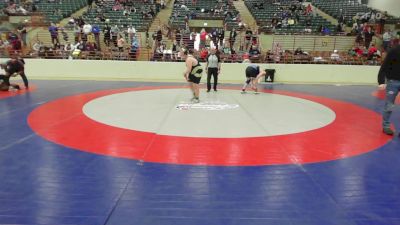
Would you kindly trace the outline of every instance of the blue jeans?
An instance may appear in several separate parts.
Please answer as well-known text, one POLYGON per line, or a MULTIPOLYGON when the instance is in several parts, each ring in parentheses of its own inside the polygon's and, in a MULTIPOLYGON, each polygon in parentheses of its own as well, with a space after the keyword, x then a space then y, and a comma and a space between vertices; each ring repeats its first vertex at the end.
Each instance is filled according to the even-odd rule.
POLYGON ((386 92, 386 98, 385 103, 384 110, 382 114, 383 118, 383 127, 385 128, 389 128, 390 126, 390 117, 392 113, 394 106, 395 101, 398 94, 400 90, 400 80, 389 80, 387 81, 386 92))

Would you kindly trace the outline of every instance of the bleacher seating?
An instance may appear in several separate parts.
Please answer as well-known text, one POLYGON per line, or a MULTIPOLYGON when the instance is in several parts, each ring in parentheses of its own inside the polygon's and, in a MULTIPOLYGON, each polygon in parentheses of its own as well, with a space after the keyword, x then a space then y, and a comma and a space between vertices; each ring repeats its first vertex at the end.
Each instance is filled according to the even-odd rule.
MULTIPOLYGON (((337 19, 338 19, 341 14, 345 17, 345 23, 349 25, 352 25, 348 23, 352 23, 352 18, 358 14, 364 14, 372 11, 373 9, 364 4, 360 4, 357 0, 312 0, 312 4, 320 9, 326 13, 337 19)), ((399 23, 400 19, 392 16, 389 16, 386 21, 386 23, 399 23)))
MULTIPOLYGON (((280 4, 272 4, 271 0, 264 1, 260 0, 247 0, 245 3, 251 13, 256 20, 258 25, 261 27, 270 26, 275 14, 278 16, 278 20, 281 20, 280 16, 283 12, 282 7, 290 7, 293 1, 280 1, 280 4), (253 6, 263 4, 263 10, 258 8, 253 6)), ((277 27, 275 30, 276 33, 304 33, 306 26, 306 16, 300 13, 300 19, 297 24, 285 27, 277 27)), ((321 26, 326 27, 331 31, 335 31, 335 26, 316 13, 315 17, 311 16, 312 20, 311 27, 312 32, 316 32, 321 26)))
POLYGON ((174 6, 170 21, 170 25, 174 28, 185 28, 185 16, 189 14, 190 15, 196 15, 190 18, 191 19, 218 20, 224 20, 227 29, 236 28, 238 27, 238 23, 236 22, 235 18, 239 13, 234 7, 230 1, 226 0, 219 1, 213 0, 198 0, 195 5, 191 2, 185 1, 185 5, 187 9, 181 7, 181 5, 178 0, 174 1, 174 6), (214 13, 214 9, 218 8, 219 9, 222 4, 224 10, 228 9, 229 14, 226 18, 223 11, 218 13, 214 13), (176 19, 173 15, 177 15, 176 19))
POLYGON ((103 21, 96 19, 98 14, 95 8, 85 13, 84 14, 84 21, 91 24, 97 24, 103 28, 107 23, 111 25, 115 25, 127 27, 127 26, 131 25, 138 31, 142 32, 146 31, 152 22, 154 18, 142 18, 142 14, 141 14, 140 10, 143 6, 147 11, 150 7, 154 7, 156 6, 149 3, 145 3, 139 0, 135 0, 130 2, 132 2, 134 7, 136 7, 137 11, 136 13, 132 12, 127 16, 123 15, 123 10, 114 11, 112 8, 114 4, 113 2, 107 2, 103 7, 102 11, 105 17, 110 22, 103 21))
POLYGON ((36 6, 38 11, 42 13, 46 16, 47 20, 46 22, 51 23, 49 22, 57 23, 61 20, 68 17, 73 13, 87 5, 87 1, 85 0, 75 0, 61 1, 49 2, 45 0, 41 0, 39 3, 35 3, 36 6), (54 11, 59 10, 59 14, 54 11))

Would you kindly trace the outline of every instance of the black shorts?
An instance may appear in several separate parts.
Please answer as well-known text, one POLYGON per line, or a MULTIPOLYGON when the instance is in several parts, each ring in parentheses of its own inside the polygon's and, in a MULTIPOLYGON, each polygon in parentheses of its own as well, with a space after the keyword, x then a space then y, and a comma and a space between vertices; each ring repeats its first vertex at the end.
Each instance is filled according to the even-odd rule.
POLYGON ((188 79, 188 81, 193 83, 198 84, 200 83, 201 77, 197 77, 192 74, 189 74, 188 79))
POLYGON ((247 67, 245 73, 246 73, 246 77, 250 77, 251 79, 251 77, 256 78, 259 73, 260 72, 256 69, 252 67, 247 67))

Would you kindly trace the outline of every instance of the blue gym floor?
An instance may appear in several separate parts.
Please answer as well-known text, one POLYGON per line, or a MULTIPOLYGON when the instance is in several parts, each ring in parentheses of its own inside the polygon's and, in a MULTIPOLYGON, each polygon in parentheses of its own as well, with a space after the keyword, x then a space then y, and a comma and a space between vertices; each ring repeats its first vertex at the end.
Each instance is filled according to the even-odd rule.
MULTIPOLYGON (((37 90, 6 98, 0 99, 0 224, 27 225, 134 225, 329 225, 400 225, 400 140, 397 134, 386 144, 379 148, 358 156, 316 163, 255 166, 207 166, 162 164, 107 156, 80 151, 48 141, 33 131, 26 121, 32 111, 48 102, 68 96, 103 90, 138 87, 181 86, 186 84, 96 81, 44 81, 34 80, 37 90)), ((344 101, 380 113, 384 102, 370 95, 377 89, 373 86, 290 85, 274 84, 261 84, 263 89, 294 92, 344 101)), ((400 111, 398 105, 393 112, 392 120, 395 127, 400 129, 400 111)), ((224 87, 241 89, 240 85, 225 85, 224 87)), ((349 120, 348 127, 352 130, 352 124, 349 120)), ((357 137, 348 135, 349 140, 357 137)))

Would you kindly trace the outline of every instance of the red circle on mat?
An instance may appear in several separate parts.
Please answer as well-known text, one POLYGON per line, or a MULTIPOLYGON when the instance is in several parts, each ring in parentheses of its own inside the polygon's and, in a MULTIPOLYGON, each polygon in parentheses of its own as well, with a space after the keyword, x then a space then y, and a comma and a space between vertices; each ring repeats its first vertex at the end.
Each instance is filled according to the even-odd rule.
MULTIPOLYGON (((384 100, 385 100, 386 96, 386 90, 377 90, 373 92, 372 91, 372 96, 373 96, 379 99, 384 100)), ((395 104, 399 104, 400 106, 400 95, 398 95, 395 101, 395 104)))
POLYGON ((389 141, 390 137, 382 134, 381 129, 380 117, 376 112, 345 102, 322 97, 283 91, 271 91, 270 93, 302 98, 319 103, 328 107, 336 113, 336 119, 328 125, 318 129, 300 133, 274 136, 241 138, 199 138, 163 135, 147 132, 124 129, 103 124, 88 118, 82 111, 83 106, 91 100, 108 95, 124 92, 181 87, 169 86, 171 87, 146 87, 99 91, 66 97, 50 102, 37 108, 29 115, 28 122, 31 128, 38 134, 48 140, 62 145, 83 151, 116 157, 140 160, 150 162, 176 164, 238 166, 288 164, 294 164, 313 163, 345 158, 365 153, 378 148, 389 141))

